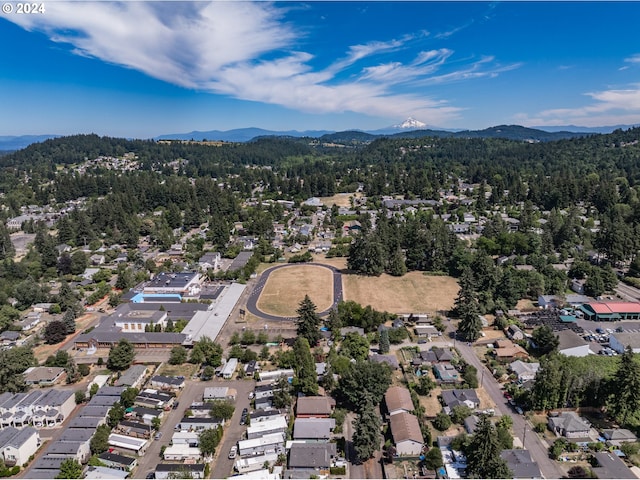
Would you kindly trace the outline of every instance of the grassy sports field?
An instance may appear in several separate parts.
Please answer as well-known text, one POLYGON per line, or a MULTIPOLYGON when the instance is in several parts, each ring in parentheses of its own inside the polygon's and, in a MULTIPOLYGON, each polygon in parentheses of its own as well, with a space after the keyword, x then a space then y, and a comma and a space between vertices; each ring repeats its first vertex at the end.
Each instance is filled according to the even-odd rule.
POLYGON ((309 296, 316 306, 318 313, 330 307, 333 302, 333 287, 332 272, 326 268, 310 265, 295 265, 278 269, 271 273, 257 303, 257 307, 263 312, 280 316, 295 316, 300 303, 305 295, 309 296))

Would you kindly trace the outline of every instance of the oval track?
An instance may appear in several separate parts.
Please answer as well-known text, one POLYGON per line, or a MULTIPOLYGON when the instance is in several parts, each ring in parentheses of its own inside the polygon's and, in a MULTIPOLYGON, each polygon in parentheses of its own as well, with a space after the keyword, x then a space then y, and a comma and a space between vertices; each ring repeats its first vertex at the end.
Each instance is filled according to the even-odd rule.
POLYGON ((341 274, 340 270, 332 266, 316 263, 305 263, 301 264, 290 264, 275 266, 264 271, 257 282, 247 301, 246 307, 248 312, 262 319, 272 321, 289 321, 295 319, 295 317, 288 317, 272 315, 261 311, 257 306, 257 302, 271 273, 276 270, 283 268, 287 268, 303 266, 318 266, 331 270, 333 275, 333 303, 329 308, 319 313, 320 316, 328 315, 331 309, 336 308, 338 303, 343 300, 343 294, 341 274))

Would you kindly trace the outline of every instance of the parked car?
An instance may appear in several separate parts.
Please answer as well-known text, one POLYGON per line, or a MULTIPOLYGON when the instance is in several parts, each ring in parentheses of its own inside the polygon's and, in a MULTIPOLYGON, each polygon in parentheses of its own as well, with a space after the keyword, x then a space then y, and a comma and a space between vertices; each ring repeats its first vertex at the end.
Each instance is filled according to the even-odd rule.
POLYGON ((179 404, 179 403, 177 400, 173 405, 173 409, 176 410, 178 408, 179 404))
POLYGON ((228 456, 229 459, 234 459, 237 455, 237 446, 235 445, 233 445, 230 450, 228 456))
POLYGON ((157 432, 154 437, 156 441, 157 440, 160 440, 162 437, 162 432, 157 432))
POLYGON ((252 391, 250 392, 249 393, 248 398, 249 400, 253 399, 255 395, 253 391, 252 391))

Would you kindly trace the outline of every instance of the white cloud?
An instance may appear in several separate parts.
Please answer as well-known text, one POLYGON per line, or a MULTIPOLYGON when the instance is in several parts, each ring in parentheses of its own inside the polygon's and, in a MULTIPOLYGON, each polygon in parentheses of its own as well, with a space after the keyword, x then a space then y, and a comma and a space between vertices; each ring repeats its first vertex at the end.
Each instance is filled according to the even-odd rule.
POLYGON ((625 89, 615 89, 596 92, 591 92, 584 94, 594 100, 590 104, 577 108, 561 108, 544 110, 532 116, 525 114, 519 114, 516 118, 529 125, 538 125, 543 126, 573 124, 588 127, 595 126, 640 123, 640 84, 634 84, 625 89))
POLYGON ((252 101, 269 103, 307 112, 354 112, 377 116, 400 118, 410 114, 432 124, 446 124, 458 116, 462 109, 424 95, 424 89, 412 95, 406 86, 426 85, 494 76, 519 66, 496 66, 493 58, 486 57, 451 70, 446 63, 455 52, 445 48, 418 52, 408 64, 396 60, 376 63, 376 57, 411 48, 411 42, 429 35, 426 31, 386 41, 376 41, 344 47, 346 54, 323 69, 313 69, 314 54, 293 49, 304 33, 296 27, 284 21, 285 10, 265 2, 225 2, 52 2, 47 5, 47 15, 13 16, 9 18, 26 29, 45 33, 55 42, 72 45, 72 53, 94 58, 143 72, 149 76, 180 86, 252 101), (400 85, 404 86, 404 93, 396 93, 400 85))
POLYGON ((640 54, 635 54, 623 60, 627 63, 636 64, 640 64, 640 54))

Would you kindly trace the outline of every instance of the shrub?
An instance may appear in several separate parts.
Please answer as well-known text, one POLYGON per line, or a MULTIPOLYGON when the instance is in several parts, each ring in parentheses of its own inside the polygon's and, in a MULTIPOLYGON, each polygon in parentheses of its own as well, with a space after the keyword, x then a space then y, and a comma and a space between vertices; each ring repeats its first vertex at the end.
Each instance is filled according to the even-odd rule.
POLYGON ((342 466, 343 467, 330 467, 330 474, 333 475, 345 475, 346 473, 346 467, 342 466))

